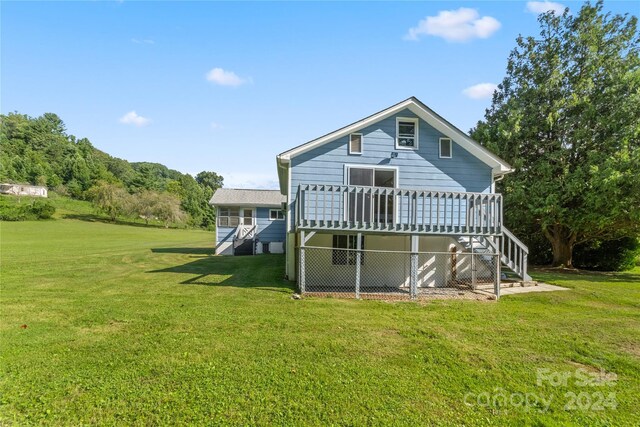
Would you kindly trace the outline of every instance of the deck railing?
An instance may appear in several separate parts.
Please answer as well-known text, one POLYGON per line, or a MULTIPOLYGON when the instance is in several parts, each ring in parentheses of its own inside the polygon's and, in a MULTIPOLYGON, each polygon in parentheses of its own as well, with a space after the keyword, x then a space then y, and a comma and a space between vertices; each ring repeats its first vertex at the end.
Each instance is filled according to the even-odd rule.
POLYGON ((302 184, 298 187, 295 208, 296 227, 303 229, 314 230, 400 232, 423 234, 496 235, 502 233, 503 207, 501 194, 418 190, 378 187, 315 184, 302 184))

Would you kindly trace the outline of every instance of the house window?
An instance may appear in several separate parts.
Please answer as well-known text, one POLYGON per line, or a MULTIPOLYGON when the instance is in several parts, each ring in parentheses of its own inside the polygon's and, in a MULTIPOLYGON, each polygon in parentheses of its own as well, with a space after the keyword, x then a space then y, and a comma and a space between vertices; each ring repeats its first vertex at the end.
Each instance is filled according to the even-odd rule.
MULTIPOLYGON (((332 265, 355 265, 357 257, 357 235, 334 235, 333 238, 332 265)), ((364 236, 361 236, 360 243, 361 249, 364 249, 364 236)), ((360 265, 364 265, 364 253, 361 253, 360 265)))
POLYGON ((240 208, 236 207, 220 207, 218 213, 218 227, 237 227, 240 223, 240 208))
POLYGON ((418 119, 404 118, 397 118, 396 136, 397 134, 396 143, 396 149, 418 149, 418 119))
POLYGON ((362 134, 350 134, 349 138, 349 154, 362 154, 362 141, 362 134))
MULTIPOLYGON (((377 222, 392 223, 394 216, 394 197, 389 194, 385 195, 373 196, 369 194, 350 192, 346 201, 345 219, 349 221, 377 222)), ((397 169, 393 168, 371 167, 346 166, 346 184, 353 186, 370 186, 392 188, 396 187, 397 177, 397 169)))
POLYGON ((276 209, 270 209, 269 212, 269 219, 272 220, 284 220, 284 214, 282 210, 276 209))
POLYGON ((440 138, 439 141, 439 154, 440 158, 451 158, 452 156, 452 142, 450 138, 440 138))

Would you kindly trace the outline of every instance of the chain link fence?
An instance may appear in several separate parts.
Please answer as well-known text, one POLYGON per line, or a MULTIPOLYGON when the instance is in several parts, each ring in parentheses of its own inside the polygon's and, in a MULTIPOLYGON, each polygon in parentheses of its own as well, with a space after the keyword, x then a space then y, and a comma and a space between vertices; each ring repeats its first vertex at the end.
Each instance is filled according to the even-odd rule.
POLYGON ((299 263, 298 282, 301 293, 305 295, 351 298, 392 300, 442 298, 454 298, 493 299, 499 297, 500 260, 497 254, 489 253, 447 252, 414 252, 337 249, 322 247, 299 247, 299 263))

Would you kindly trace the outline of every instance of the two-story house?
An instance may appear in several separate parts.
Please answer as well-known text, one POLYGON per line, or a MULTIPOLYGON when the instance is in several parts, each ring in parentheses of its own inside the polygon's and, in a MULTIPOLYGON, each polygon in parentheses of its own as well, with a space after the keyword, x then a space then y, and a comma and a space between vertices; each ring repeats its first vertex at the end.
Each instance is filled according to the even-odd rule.
POLYGON ((487 288, 499 296, 501 264, 524 280, 530 279, 527 273, 527 248, 503 226, 503 197, 495 192, 495 182, 512 171, 511 166, 448 122, 417 99, 412 97, 375 114, 277 155, 280 190, 286 199, 286 274, 290 280, 297 280, 301 293, 328 292, 352 294, 357 297, 391 292, 415 297, 430 290, 487 288))

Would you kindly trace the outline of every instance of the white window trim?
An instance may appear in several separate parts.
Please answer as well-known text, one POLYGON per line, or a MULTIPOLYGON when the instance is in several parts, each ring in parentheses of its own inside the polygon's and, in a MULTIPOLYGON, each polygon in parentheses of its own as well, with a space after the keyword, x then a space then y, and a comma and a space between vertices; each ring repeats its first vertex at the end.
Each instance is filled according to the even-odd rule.
POLYGON ((396 122, 395 149, 402 150, 414 150, 412 151, 418 150, 419 146, 419 118, 413 118, 397 117, 396 122), (399 145, 399 122, 411 122, 415 123, 415 142, 414 147, 410 147, 404 146, 399 145))
POLYGON ((443 137, 439 138, 439 158, 443 158, 448 159, 452 158, 453 144, 453 142, 451 138, 446 137, 443 137), (443 156, 442 153, 442 144, 444 140, 448 140, 449 142, 450 147, 449 152, 449 156, 443 156))
POLYGON ((348 144, 348 154, 351 155, 362 155, 363 153, 364 145, 364 141, 363 134, 361 133, 351 133, 347 136, 349 137, 348 144), (359 152, 353 151, 351 149, 351 136, 353 135, 359 135, 360 137, 360 150, 359 152))
POLYGON ((269 220, 272 221, 283 221, 285 220, 285 216, 281 209, 270 209, 269 212, 269 220), (276 218, 272 218, 272 212, 276 212, 276 218), (278 218, 278 212, 282 214, 282 218, 278 218))

